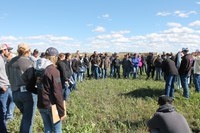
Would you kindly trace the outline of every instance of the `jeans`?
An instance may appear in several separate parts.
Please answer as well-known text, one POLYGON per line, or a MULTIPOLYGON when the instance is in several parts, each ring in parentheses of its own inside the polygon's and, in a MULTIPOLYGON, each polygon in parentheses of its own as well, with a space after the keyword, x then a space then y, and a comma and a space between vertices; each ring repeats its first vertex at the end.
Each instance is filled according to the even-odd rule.
POLYGON ((179 74, 177 77, 176 75, 177 88, 180 89, 181 87, 181 82, 179 74))
POLYGON ((98 79, 99 77, 99 67, 97 66, 92 66, 94 67, 93 74, 95 77, 95 79, 98 79))
POLYGON ((52 109, 39 109, 40 114, 41 114, 44 126, 44 133, 52 133, 54 130, 54 133, 62 133, 62 121, 60 121, 54 124, 53 121, 51 110, 52 109))
POLYGON ((174 97, 174 87, 175 75, 170 74, 170 76, 169 74, 166 78, 165 91, 165 95, 169 96, 170 97, 174 97))
POLYGON ((133 71, 132 69, 133 73, 133 79, 135 79, 139 76, 137 74, 138 70, 138 67, 136 66, 134 66, 132 67, 133 71))
POLYGON ((200 74, 194 74, 194 80, 193 78, 195 86, 195 90, 196 92, 200 92, 200 74))
POLYGON ((13 94, 13 99, 16 105, 19 109, 22 114, 22 118, 20 128, 20 133, 32 133, 32 130, 34 119, 35 114, 37 105, 37 95, 31 93, 27 91, 26 92, 14 91, 13 94))
POLYGON ((189 93, 188 80, 189 76, 187 75, 182 75, 180 76, 181 80, 181 84, 183 89, 183 96, 187 98, 189 98, 189 93))
POLYGON ((80 72, 78 75, 78 81, 81 82, 83 81, 83 77, 84 73, 80 72))
POLYGON ((106 78, 107 78, 108 73, 108 69, 106 68, 101 68, 101 75, 103 79, 106 78))
MULTIPOLYGON (((1 91, 0 94, 0 133, 7 133, 6 124, 6 109, 7 111, 6 105, 8 97, 8 90, 4 93, 1 91)), ((0 88, 0 90, 2 90, 2 88, 0 88)))
POLYGON ((130 72, 130 68, 123 68, 123 74, 124 78, 129 78, 130 72))
POLYGON ((162 68, 158 67, 155 68, 156 72, 156 79, 154 80, 162 80, 162 68))
POLYGON ((110 65, 110 77, 113 77, 114 75, 114 66, 112 65, 110 65))
POLYGON ((70 88, 70 86, 66 84, 64 85, 63 86, 63 96, 64 100, 68 100, 70 92, 71 92, 69 86, 70 88))
POLYGON ((114 69, 114 78, 117 78, 117 75, 119 79, 120 77, 120 66, 115 66, 114 69))
POLYGON ((14 118, 13 115, 15 107, 15 104, 13 100, 12 92, 10 86, 8 89, 8 95, 7 106, 7 110, 6 119, 8 120, 9 119, 13 119, 14 118))

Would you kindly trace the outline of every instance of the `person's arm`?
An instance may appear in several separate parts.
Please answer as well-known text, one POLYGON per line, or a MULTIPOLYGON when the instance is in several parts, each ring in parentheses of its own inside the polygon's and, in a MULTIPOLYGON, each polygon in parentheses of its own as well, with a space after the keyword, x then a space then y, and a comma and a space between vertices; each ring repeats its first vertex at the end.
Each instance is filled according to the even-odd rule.
POLYGON ((53 95, 55 99, 55 103, 58 111, 59 116, 61 119, 64 115, 65 114, 64 109, 63 98, 62 91, 62 87, 61 82, 60 75, 58 71, 56 71, 50 76, 52 77, 52 81, 50 82, 52 82, 53 90, 53 95))

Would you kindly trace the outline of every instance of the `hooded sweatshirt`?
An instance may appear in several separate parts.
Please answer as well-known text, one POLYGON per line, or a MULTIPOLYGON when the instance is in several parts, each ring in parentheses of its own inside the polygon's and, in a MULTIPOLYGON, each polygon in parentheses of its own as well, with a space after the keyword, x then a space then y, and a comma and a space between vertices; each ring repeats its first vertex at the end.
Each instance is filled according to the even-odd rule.
POLYGON ((31 82, 30 81, 27 88, 31 89, 30 90, 28 90, 33 92, 35 89, 38 96, 38 105, 37 105, 39 109, 50 109, 51 107, 51 105, 56 104, 56 105, 60 119, 63 115, 64 117, 64 108, 63 101, 62 88, 60 76, 60 72, 58 70, 52 63, 50 60, 44 58, 40 58, 42 59, 37 60, 36 68, 36 72, 38 70, 44 70, 43 75, 44 73, 42 80, 41 78, 42 85, 43 83, 43 88, 35 88, 36 81, 35 74, 33 74, 31 82))
POLYGON ((200 74, 200 56, 198 56, 195 58, 194 69, 194 74, 200 74))
POLYGON ((1 89, 1 88, 5 86, 9 86, 10 84, 7 76, 5 67, 5 63, 2 56, 0 54, 0 91, 1 89))
POLYGON ((160 106, 157 111, 151 119, 147 122, 147 126, 151 129, 154 129, 159 130, 160 133, 191 133, 189 126, 185 118, 180 114, 176 112, 174 107, 170 104, 166 104, 161 106, 160 106))

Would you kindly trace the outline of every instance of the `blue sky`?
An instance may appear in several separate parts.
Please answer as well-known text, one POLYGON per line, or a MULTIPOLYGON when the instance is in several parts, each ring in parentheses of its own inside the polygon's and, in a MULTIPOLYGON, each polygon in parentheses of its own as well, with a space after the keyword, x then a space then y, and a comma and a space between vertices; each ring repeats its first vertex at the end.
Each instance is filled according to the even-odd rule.
POLYGON ((16 49, 17 45, 21 42, 28 42, 32 49, 37 48, 42 51, 51 46, 56 47, 61 52, 74 52, 77 50, 84 52, 91 52, 95 50, 102 52, 147 52, 151 51, 160 52, 164 51, 169 52, 176 52, 183 47, 188 47, 190 51, 194 51, 200 47, 200 0, 150 0, 91 0, 56 0, 36 0, 32 1, 20 0, 6 0, 1 1, 0 12, 0 43, 7 43, 16 49))

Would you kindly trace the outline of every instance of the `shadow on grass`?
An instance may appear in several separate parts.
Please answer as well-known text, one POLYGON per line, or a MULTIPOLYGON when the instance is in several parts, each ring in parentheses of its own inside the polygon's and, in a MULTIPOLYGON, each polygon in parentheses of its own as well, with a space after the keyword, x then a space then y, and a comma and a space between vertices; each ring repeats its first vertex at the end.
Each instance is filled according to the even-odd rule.
POLYGON ((118 95, 128 97, 138 98, 153 97, 159 97, 159 96, 164 94, 164 89, 153 89, 148 86, 147 88, 140 88, 127 93, 122 93, 118 95))

